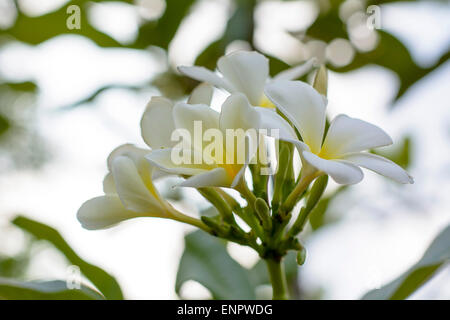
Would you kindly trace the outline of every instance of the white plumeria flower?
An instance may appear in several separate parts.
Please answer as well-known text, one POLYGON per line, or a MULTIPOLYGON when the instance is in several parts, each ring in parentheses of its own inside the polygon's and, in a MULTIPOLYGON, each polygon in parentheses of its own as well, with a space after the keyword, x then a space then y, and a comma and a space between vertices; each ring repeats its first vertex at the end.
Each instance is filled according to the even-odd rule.
POLYGON ((181 73, 191 78, 201 81, 209 83, 217 87, 224 89, 230 93, 240 92, 246 95, 252 105, 270 108, 274 108, 273 104, 264 96, 264 87, 269 81, 284 80, 293 80, 300 77, 310 70, 316 60, 312 59, 303 64, 281 72, 272 79, 270 79, 269 72, 269 60, 263 55, 254 51, 236 51, 220 58, 217 63, 217 67, 220 72, 220 75, 203 67, 193 66, 190 67, 182 66, 178 68, 181 73))
MULTIPOLYGON (((143 139, 148 146, 153 149, 168 148, 174 146, 175 142, 170 139, 175 127, 174 119, 172 114, 175 103, 172 101, 164 97, 157 96, 152 98, 148 104, 141 119, 141 134, 143 139)), ((201 83, 192 92, 188 100, 188 104, 203 104, 208 105, 211 103, 213 92, 213 87, 209 84, 205 83, 201 83)))
MULTIPOLYGON (((144 157, 153 150, 138 148, 129 144, 125 144, 112 151, 107 160, 109 172, 106 176, 103 183, 104 195, 89 200, 82 205, 77 214, 78 219, 85 229, 101 229, 110 227, 122 221, 137 217, 155 217, 168 218, 196 225, 199 222, 173 209, 159 194, 153 184, 153 180, 166 175, 166 173, 152 166, 144 157)), ((143 139, 149 147, 154 149, 165 148, 170 148, 173 144, 170 137, 175 127, 173 121, 172 114, 173 102, 163 97, 154 97, 148 104, 141 121, 141 127, 143 139), (152 128, 158 133, 153 133, 152 128)), ((189 98, 189 103, 210 103, 213 92, 212 86, 208 84, 200 84, 193 91, 189 98)))
POLYGON ((301 136, 303 142, 286 135, 283 138, 294 143, 300 151, 303 165, 302 175, 310 175, 329 174, 338 184, 354 184, 360 182, 363 178, 363 173, 360 167, 366 168, 401 183, 413 183, 412 177, 399 166, 386 158, 363 151, 392 144, 392 139, 380 128, 370 123, 343 115, 336 116, 330 125, 325 139, 323 139, 326 121, 326 100, 312 86, 300 81, 277 81, 266 86, 265 92, 267 96, 276 106, 291 122, 297 129, 301 136))
POLYGON ((109 172, 106 176, 103 183, 103 187, 105 195, 94 198, 87 201, 81 206, 77 214, 78 219, 84 228, 93 230, 107 228, 125 220, 138 217, 153 217, 172 218, 166 207, 165 202, 160 196, 153 184, 152 179, 154 169, 143 156, 152 151, 139 148, 129 144, 125 144, 112 151, 107 160, 109 172))
MULTIPOLYGON (((205 153, 203 149, 197 149, 194 142, 189 145, 187 150, 174 147, 174 142, 170 140, 168 128, 173 131, 177 129, 187 130, 191 137, 195 137, 195 123, 201 123, 203 132, 209 129, 217 130, 225 138, 227 129, 235 130, 239 129, 246 130, 256 128, 254 124, 258 122, 260 117, 256 109, 250 105, 246 97, 240 93, 235 93, 226 99, 220 113, 214 110, 207 104, 196 104, 178 103, 174 106, 168 103, 160 104, 160 108, 165 108, 164 112, 158 112, 159 120, 152 119, 150 113, 145 114, 142 122, 144 139, 148 144, 156 147, 156 141, 161 141, 162 149, 154 150, 146 157, 153 165, 166 172, 189 177, 180 186, 200 188, 209 186, 226 187, 235 187, 241 180, 251 157, 252 147, 257 142, 251 139, 245 139, 244 145, 236 143, 232 149, 228 148, 225 142, 221 144, 225 149, 213 154, 205 153), (199 154, 202 159, 201 163, 176 163, 173 159, 174 152, 178 153, 199 154), (240 148, 245 148, 245 158, 244 163, 235 162, 231 163, 223 159, 227 156, 239 154, 240 148), (167 144, 173 147, 166 148, 167 144)), ((149 107, 148 113, 155 107, 149 107)), ((201 147, 206 147, 202 142, 201 147)))

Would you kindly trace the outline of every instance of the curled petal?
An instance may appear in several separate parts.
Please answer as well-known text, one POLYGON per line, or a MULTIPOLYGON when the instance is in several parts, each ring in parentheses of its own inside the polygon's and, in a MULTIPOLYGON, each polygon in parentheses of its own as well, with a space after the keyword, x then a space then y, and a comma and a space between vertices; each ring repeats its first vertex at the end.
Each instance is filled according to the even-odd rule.
POLYGON ((221 168, 215 168, 215 169, 202 173, 193 176, 180 183, 179 186, 186 187, 192 187, 196 188, 207 187, 229 187, 231 184, 230 178, 225 169, 221 168))
POLYGON ((114 160, 118 157, 123 156, 130 158, 139 169, 146 171, 149 169, 147 168, 141 167, 146 164, 143 160, 145 155, 146 155, 152 151, 148 149, 139 148, 131 144, 123 144, 113 150, 107 158, 107 162, 108 170, 112 172, 112 164, 114 160))
POLYGON ((190 67, 185 66, 181 66, 177 68, 181 73, 189 77, 197 80, 202 82, 206 82, 211 84, 219 88, 222 88, 229 92, 234 92, 235 90, 233 86, 225 79, 214 72, 203 67, 194 66, 190 67))
POLYGON ((290 68, 279 73, 273 78, 274 81, 281 80, 294 80, 298 79, 310 71, 313 67, 316 62, 317 64, 317 60, 316 58, 312 58, 300 65, 290 68))
POLYGON ((394 180, 400 183, 407 184, 407 183, 412 184, 414 181, 412 177, 403 169, 399 166, 393 162, 383 157, 369 153, 354 153, 352 154, 348 154, 341 158, 354 164, 373 171, 381 175, 385 176, 394 180))
POLYGON ((269 63, 267 58, 263 55, 256 52, 240 51, 236 51, 225 56, 219 59, 218 64, 218 68, 223 75, 236 91, 244 93, 248 98, 251 103, 255 106, 259 104, 263 96, 263 90, 269 75, 269 63))
MULTIPOLYGON (((206 161, 203 161, 202 155, 199 152, 192 150, 185 150, 174 148, 172 149, 163 149, 155 150, 151 153, 146 156, 146 159, 154 166, 158 168, 163 171, 174 174, 183 175, 193 175, 205 172, 213 169, 217 167, 214 165, 208 165, 206 161), (186 163, 176 163, 179 161, 174 161, 174 154, 178 155, 183 153, 181 152, 187 152, 193 155, 196 153, 198 153, 198 159, 202 159, 201 164, 194 164, 192 157, 189 157, 189 161, 186 163)), ((208 159, 209 164, 214 160, 208 159)))
POLYGON ((266 85, 265 92, 267 96, 279 109, 294 125, 300 133, 303 140, 310 148, 316 154, 320 151, 325 125, 326 116, 325 115, 326 104, 322 96, 316 90, 306 83, 299 81, 275 81, 266 85))
POLYGON ((162 97, 153 97, 148 104, 141 120, 141 134, 146 144, 153 149, 155 149, 174 146, 170 138, 172 133, 175 128, 173 117, 172 115, 173 105, 172 101, 162 97))
POLYGON ((322 149, 329 156, 338 157, 345 154, 363 151, 369 149, 388 145, 392 144, 392 138, 380 128, 374 125, 359 119, 352 118, 345 115, 337 115, 331 123, 326 136, 322 149))
POLYGON ((259 121, 258 128, 267 130, 267 135, 284 140, 297 140, 297 136, 294 130, 289 123, 278 114, 270 109, 259 107, 254 108, 259 115, 259 121), (278 130, 278 136, 275 136, 275 132, 272 130, 278 130))
POLYGON ((86 201, 80 208, 77 214, 77 218, 83 227, 84 228, 90 230, 105 229, 125 220, 138 217, 144 216, 146 215, 138 213, 125 209, 125 208, 117 195, 110 194, 98 197, 86 201))
POLYGON ((117 194, 117 193, 113 176, 111 172, 110 172, 104 177, 103 184, 103 190, 105 194, 117 194))
POLYGON ((309 164, 332 177, 335 182, 346 185, 351 184, 355 184, 359 182, 363 179, 363 174, 362 170, 358 167, 350 163, 344 161, 338 160, 328 160, 321 158, 314 154, 305 150, 302 154, 303 159, 309 164))
POLYGON ((213 94, 213 87, 208 83, 201 83, 193 90, 188 100, 188 104, 203 104, 210 105, 211 103, 212 98, 213 94))
POLYGON ((133 161, 129 157, 121 156, 114 159, 112 166, 112 170, 117 192, 125 208, 129 210, 150 215, 161 216, 163 212, 162 206, 158 199, 157 200, 158 195, 152 184, 141 177, 133 161))

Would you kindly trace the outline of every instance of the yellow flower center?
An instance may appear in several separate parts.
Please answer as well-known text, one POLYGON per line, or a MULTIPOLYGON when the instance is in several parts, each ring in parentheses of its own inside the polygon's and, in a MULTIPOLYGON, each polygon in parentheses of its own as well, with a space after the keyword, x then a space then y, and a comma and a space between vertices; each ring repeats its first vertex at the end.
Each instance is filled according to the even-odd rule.
POLYGON ((259 104, 259 106, 264 108, 275 109, 276 107, 264 94, 259 104))

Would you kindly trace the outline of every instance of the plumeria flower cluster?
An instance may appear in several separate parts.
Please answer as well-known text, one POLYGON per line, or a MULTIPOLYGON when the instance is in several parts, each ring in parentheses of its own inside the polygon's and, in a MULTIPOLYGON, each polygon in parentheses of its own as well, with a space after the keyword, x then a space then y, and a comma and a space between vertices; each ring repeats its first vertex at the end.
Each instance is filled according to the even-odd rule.
POLYGON ((313 86, 298 80, 314 67, 313 60, 283 72, 272 78, 269 75, 269 60, 257 52, 236 51, 219 59, 216 72, 202 67, 179 67, 181 73, 202 82, 191 94, 187 101, 174 102, 164 97, 153 97, 146 108, 141 121, 142 138, 149 148, 145 149, 128 144, 116 148, 108 158, 108 172, 103 183, 105 195, 86 201, 78 211, 78 219, 86 229, 100 229, 110 227, 124 220, 139 217, 157 217, 170 219, 190 224, 211 234, 255 249, 262 259, 266 260, 273 287, 274 298, 287 299, 286 284, 281 265, 283 256, 290 250, 298 251, 298 263, 303 264, 305 257, 305 250, 297 238, 308 220, 309 216, 325 190, 329 176, 338 184, 356 184, 363 179, 362 167, 402 183, 413 183, 411 175, 391 161, 367 151, 392 144, 392 140, 386 132, 370 123, 344 115, 338 115, 329 124, 326 114, 327 73, 324 67, 318 68, 313 86), (218 215, 197 218, 177 210, 159 193, 153 181, 169 175, 185 178, 177 187, 193 187, 217 209, 218 215), (210 107, 215 87, 230 93, 217 112, 210 107), (279 170, 262 172, 268 158, 276 158, 279 170), (230 145, 227 134, 244 131, 244 139, 230 145), (301 170, 297 177, 294 173, 294 153, 300 154, 301 170), (269 139, 266 135, 276 139, 277 152, 268 152, 269 139), (237 190, 248 204, 242 206, 229 189, 237 190), (215 141, 206 145, 193 140, 199 133, 199 124, 205 133, 200 135, 200 140, 215 141), (298 212, 294 212, 297 204, 304 198, 304 203, 298 212), (243 151, 243 161, 237 161, 236 155, 243 151), (251 130, 260 130, 254 135, 247 134, 251 130), (179 142, 181 136, 189 139, 179 142), (185 160, 179 162, 178 154, 185 160), (238 220, 245 222, 246 228, 238 220))

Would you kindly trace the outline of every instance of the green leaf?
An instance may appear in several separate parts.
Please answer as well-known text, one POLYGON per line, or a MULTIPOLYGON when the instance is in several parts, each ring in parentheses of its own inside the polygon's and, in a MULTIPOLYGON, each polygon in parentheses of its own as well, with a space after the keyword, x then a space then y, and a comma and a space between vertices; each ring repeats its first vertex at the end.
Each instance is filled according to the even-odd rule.
POLYGON ((196 231, 185 236, 185 249, 180 262, 177 274, 175 291, 179 294, 182 286, 187 280, 193 280, 198 282, 207 288, 215 299, 255 299, 255 295, 253 287, 250 282, 248 276, 248 271, 231 258, 227 252, 224 242, 202 231, 196 231))
POLYGON ((272 77, 285 70, 291 67, 290 65, 275 57, 267 54, 266 52, 265 55, 269 60, 270 76, 272 76, 272 77))
MULTIPOLYGON (((400 85, 395 100, 397 100, 403 96, 410 87, 440 66, 444 64, 450 56, 450 52, 446 52, 439 60, 436 64, 428 68, 423 68, 417 65, 412 58, 407 48, 395 37, 387 32, 381 30, 377 30, 379 40, 376 48, 368 52, 356 52, 352 62, 346 66, 340 67, 329 65, 329 69, 338 72, 348 72, 365 66, 371 64, 375 64, 388 69, 396 73, 400 80, 400 85)), ((346 25, 339 16, 339 8, 343 0, 330 1, 330 6, 321 11, 318 17, 310 27, 306 30, 302 30, 290 33, 301 39, 305 37, 305 40, 316 39, 324 41, 328 43, 335 39, 340 38, 349 39, 346 25)), ((366 5, 393 2, 389 0, 371 1, 366 5)))
POLYGON ((34 82, 28 81, 24 81, 26 82, 11 82, 3 83, 0 85, 12 90, 22 92, 36 92, 37 90, 37 86, 34 82))
POLYGON ((9 129, 11 125, 10 126, 10 121, 5 117, 0 114, 0 136, 4 133, 9 129))
MULTIPOLYGON (((308 28, 306 32, 306 36, 313 38, 322 40, 328 43, 329 42, 336 38, 348 38, 348 36, 345 25, 342 21, 339 16, 339 6, 344 0, 335 0, 330 2, 331 6, 330 10, 322 11, 312 25, 308 28)), ((301 34, 304 32, 296 32, 296 34, 301 34)))
POLYGON ((79 289, 68 289, 65 281, 58 280, 54 281, 32 282, 22 282, 4 278, 0 278, 0 299, 15 300, 97 300, 104 299, 102 295, 90 288, 82 285, 79 289))
POLYGON ((254 28, 253 13, 256 2, 255 0, 237 0, 237 4, 236 9, 228 21, 223 36, 218 40, 210 44, 197 58, 195 62, 196 65, 203 66, 210 69, 215 69, 216 63, 221 56, 225 54, 226 47, 232 42, 236 40, 241 40, 246 41, 251 44, 253 43, 253 34, 254 28))
POLYGON ((168 71, 161 73, 154 78, 151 84, 156 87, 160 91, 162 95, 166 97, 174 100, 179 99, 185 96, 191 92, 195 87, 198 83, 197 81, 187 77, 179 75, 172 70, 168 70, 168 71))
POLYGON ((436 237, 423 256, 417 263, 396 279, 379 289, 373 290, 364 295, 362 299, 369 300, 398 300, 405 299, 429 280, 435 274, 438 269, 450 261, 450 224, 436 237))
POLYGON ((400 80, 400 86, 395 99, 396 100, 403 96, 410 87, 447 61, 449 57, 450 53, 446 52, 439 60, 436 64, 428 68, 419 67, 412 58, 407 48, 394 36, 384 31, 378 30, 379 41, 377 46, 374 50, 367 52, 358 52, 350 64, 341 68, 336 68, 330 65, 330 69, 340 72, 346 72, 354 70, 370 64, 375 64, 386 68, 396 73, 400 80))
POLYGON ((332 200, 339 194, 345 190, 348 186, 340 186, 332 193, 327 196, 321 198, 315 207, 311 212, 309 217, 309 221, 311 226, 313 230, 317 230, 330 222, 329 219, 327 221, 326 213, 329 206, 332 200))
POLYGON ((197 1, 193 0, 166 0, 166 8, 162 16, 156 21, 150 21, 142 25, 139 30, 138 37, 133 47, 140 48, 145 48, 151 45, 155 45, 167 49, 171 41, 175 35, 183 19, 189 12, 192 6, 197 1))
POLYGON ((381 151, 379 150, 373 150, 372 153, 385 157, 389 159, 404 168, 406 168, 410 165, 412 152, 411 147, 411 137, 404 137, 401 143, 396 143, 396 146, 391 148, 391 147, 386 150, 381 151))
POLYGON ((27 255, 19 255, 12 257, 7 257, 0 255, 0 277, 11 278, 15 278, 24 276, 25 271, 28 266, 29 258, 27 255))
POLYGON ((98 45, 102 47, 119 47, 123 46, 111 37, 97 30, 89 24, 87 11, 88 11, 87 0, 81 1, 71 1, 57 10, 41 16, 31 17, 19 12, 14 25, 7 29, 3 30, 0 29, 0 35, 4 35, 11 36, 18 40, 29 44, 36 45, 60 35, 67 34, 71 34, 83 36, 89 38, 98 45), (66 11, 69 5, 76 5, 81 6, 81 16, 80 14, 81 29, 69 30, 66 25, 66 19, 70 16, 66 11))
POLYGON ((59 233, 58 231, 46 225, 19 215, 13 221, 14 224, 25 231, 31 234, 38 239, 48 241, 52 244, 74 265, 78 266, 80 270, 98 289, 107 299, 123 299, 123 295, 119 285, 115 278, 100 268, 85 261, 80 257, 76 253, 69 245, 59 233))

